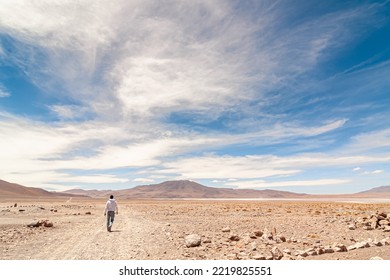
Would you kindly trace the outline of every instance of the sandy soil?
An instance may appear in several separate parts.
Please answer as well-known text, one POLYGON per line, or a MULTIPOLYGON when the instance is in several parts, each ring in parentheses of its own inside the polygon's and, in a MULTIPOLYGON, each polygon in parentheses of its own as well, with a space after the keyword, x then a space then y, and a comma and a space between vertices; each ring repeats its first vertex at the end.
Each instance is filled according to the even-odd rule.
POLYGON ((118 201, 120 208, 113 227, 113 232, 106 231, 103 213, 105 200, 64 199, 48 201, 9 201, 0 203, 0 259, 35 259, 54 260, 83 259, 89 260, 150 259, 280 259, 359 259, 364 260, 375 257, 390 260, 390 233, 385 230, 390 214, 390 204, 283 201, 118 201), (190 233, 199 235, 201 242, 199 246, 187 247, 185 240, 190 233), (53 223, 53 227, 40 226, 31 228, 26 225, 42 220, 48 220, 53 223), (370 227, 374 218, 378 226, 370 227))

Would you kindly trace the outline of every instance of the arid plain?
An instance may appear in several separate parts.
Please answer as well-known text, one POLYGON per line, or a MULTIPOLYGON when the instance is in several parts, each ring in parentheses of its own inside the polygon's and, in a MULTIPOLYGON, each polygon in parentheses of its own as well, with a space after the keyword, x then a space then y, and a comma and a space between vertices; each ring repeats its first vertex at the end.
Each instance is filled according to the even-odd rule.
POLYGON ((324 259, 329 260, 340 259, 367 260, 374 258, 390 259, 390 203, 372 203, 372 199, 350 202, 298 200, 142 200, 118 199, 119 211, 111 233, 106 231, 103 213, 106 199, 63 197, 59 198, 2 199, 0 203, 0 259, 26 260, 30 259, 57 260, 108 260, 131 259, 153 260, 166 259, 200 260, 207 259, 252 259, 256 260, 269 259, 293 260, 298 259, 324 259))

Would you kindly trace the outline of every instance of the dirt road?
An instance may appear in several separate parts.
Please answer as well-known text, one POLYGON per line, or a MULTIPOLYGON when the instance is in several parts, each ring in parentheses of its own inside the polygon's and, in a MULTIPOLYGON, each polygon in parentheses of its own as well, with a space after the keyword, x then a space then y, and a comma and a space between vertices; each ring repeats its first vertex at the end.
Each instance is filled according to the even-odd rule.
MULTIPOLYGON (((105 218, 103 214, 103 207, 97 207, 91 211, 91 215, 86 215, 82 212, 73 213, 71 209, 65 214, 42 215, 37 213, 15 214, 14 222, 23 220, 23 225, 14 223, 11 230, 9 219, 0 219, 3 223, 2 227, 3 231, 7 231, 11 240, 5 244, 0 243, 1 259, 28 259, 61 260, 88 260, 149 259, 177 259, 176 250, 170 250, 169 241, 164 233, 163 227, 161 223, 146 220, 141 217, 127 205, 121 205, 120 212, 116 217, 112 232, 107 232, 105 225, 105 218), (40 220, 43 216, 54 222, 54 228, 26 228, 27 221, 40 220)), ((27 206, 26 212, 30 211, 27 206)))

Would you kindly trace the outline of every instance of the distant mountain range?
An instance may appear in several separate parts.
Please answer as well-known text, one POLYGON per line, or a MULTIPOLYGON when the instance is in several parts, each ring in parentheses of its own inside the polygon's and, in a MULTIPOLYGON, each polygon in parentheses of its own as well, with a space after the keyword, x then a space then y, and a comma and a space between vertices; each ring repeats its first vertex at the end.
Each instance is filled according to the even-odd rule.
MULTIPOLYGON (((139 186, 133 188, 120 190, 92 190, 74 189, 62 192, 51 192, 38 188, 32 188, 0 180, 0 197, 13 198, 24 198, 38 197, 47 198, 54 197, 75 196, 97 198, 105 198, 112 194, 117 198, 126 199, 181 199, 185 198, 200 199, 227 199, 238 198, 267 199, 271 198, 276 199, 300 199, 322 197, 332 197, 332 195, 323 195, 319 196, 292 192, 271 190, 267 189, 262 190, 242 189, 220 188, 208 187, 195 182, 186 180, 174 181, 167 181, 163 183, 139 186)), ((390 186, 382 186, 358 193, 354 194, 338 195, 334 197, 349 197, 390 198, 390 186)))
POLYGON ((116 197, 128 199, 135 198, 167 198, 171 199, 178 198, 253 198, 299 198, 307 196, 306 194, 302 194, 283 191, 267 190, 234 189, 226 188, 219 188, 207 187, 192 181, 183 180, 181 181, 168 181, 158 184, 139 186, 129 189, 110 191, 99 191, 95 190, 87 191, 78 189, 65 191, 64 193, 83 195, 94 197, 106 197, 110 194, 112 194, 116 197))

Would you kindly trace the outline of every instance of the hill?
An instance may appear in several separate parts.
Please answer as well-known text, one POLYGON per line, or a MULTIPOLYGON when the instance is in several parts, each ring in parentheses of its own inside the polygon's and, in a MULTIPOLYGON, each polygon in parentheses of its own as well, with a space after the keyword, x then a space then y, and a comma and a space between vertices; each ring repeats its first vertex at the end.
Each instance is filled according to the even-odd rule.
POLYGON ((55 196, 55 194, 39 188, 26 187, 18 184, 12 183, 10 183, 6 181, 0 180, 0 197, 4 198, 25 197, 51 197, 55 196))
POLYGON ((377 187, 370 189, 366 191, 360 192, 357 194, 375 194, 386 193, 390 193, 390 186, 380 186, 382 187, 377 187))
POLYGON ((179 181, 167 181, 163 183, 139 186, 129 189, 113 191, 98 191, 94 190, 90 191, 76 190, 71 190, 64 192, 71 194, 81 194, 93 197, 105 197, 112 193, 115 197, 134 199, 157 198, 166 198, 170 199, 179 198, 205 198, 203 199, 214 198, 222 199, 225 198, 302 198, 306 196, 306 194, 301 194, 283 191, 267 190, 234 189, 228 188, 220 188, 208 187, 192 181, 184 180, 179 181))

